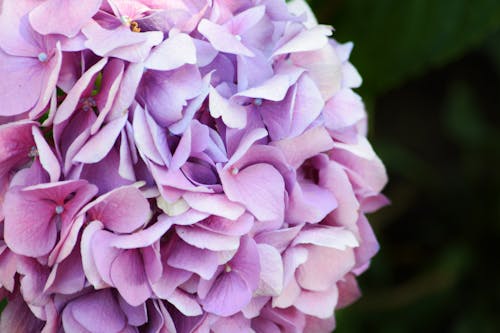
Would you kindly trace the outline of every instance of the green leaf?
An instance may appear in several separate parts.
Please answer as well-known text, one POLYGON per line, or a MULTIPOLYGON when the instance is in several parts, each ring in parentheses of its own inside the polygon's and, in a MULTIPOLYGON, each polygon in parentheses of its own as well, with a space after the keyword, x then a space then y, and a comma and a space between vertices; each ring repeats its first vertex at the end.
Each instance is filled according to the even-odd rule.
POLYGON ((431 68, 440 66, 458 57, 471 48, 479 44, 500 29, 500 1, 495 0, 361 0, 337 0, 330 2, 312 1, 313 7, 321 23, 331 23, 336 29, 334 37, 340 41, 354 41, 355 47, 351 60, 365 79, 363 93, 376 94, 384 92, 411 78, 422 74, 431 68))
POLYGON ((0 315, 2 311, 3 311, 7 304, 7 298, 5 298, 1 300, 0 303, 0 315))

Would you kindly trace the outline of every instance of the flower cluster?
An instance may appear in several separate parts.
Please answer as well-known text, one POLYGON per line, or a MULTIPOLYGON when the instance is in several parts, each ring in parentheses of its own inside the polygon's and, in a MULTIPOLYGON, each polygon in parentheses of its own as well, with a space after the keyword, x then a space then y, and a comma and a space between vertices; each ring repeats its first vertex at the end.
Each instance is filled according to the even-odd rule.
POLYGON ((0 332, 330 332, 334 327, 334 309, 347 305, 359 296, 355 277, 364 271, 379 247, 365 215, 387 203, 381 191, 386 182, 385 170, 366 138, 366 117, 361 98, 351 90, 362 84, 358 73, 348 61, 352 45, 334 42, 331 27, 318 25, 304 1, 264 0, 44 0, 5 0, 0 3, 0 265, 0 297, 9 299, 0 321, 0 332))

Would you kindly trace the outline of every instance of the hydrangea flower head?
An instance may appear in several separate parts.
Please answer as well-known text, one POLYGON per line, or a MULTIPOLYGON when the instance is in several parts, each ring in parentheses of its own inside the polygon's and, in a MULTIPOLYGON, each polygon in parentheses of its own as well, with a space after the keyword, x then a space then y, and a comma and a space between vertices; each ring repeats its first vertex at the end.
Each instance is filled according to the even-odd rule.
POLYGON ((361 77, 348 60, 353 45, 336 43, 330 26, 319 25, 304 1, 264 0, 173 0, 95 0, 82 2, 70 0, 3 0, 0 13, 0 41, 0 239, 0 296, 9 300, 0 318, 0 332, 160 332, 179 333, 212 332, 329 332, 335 327, 334 310, 352 303, 360 294, 355 278, 367 269, 379 246, 365 215, 388 203, 381 192, 387 180, 385 169, 366 139, 366 114, 360 97, 352 90, 361 84, 361 77))

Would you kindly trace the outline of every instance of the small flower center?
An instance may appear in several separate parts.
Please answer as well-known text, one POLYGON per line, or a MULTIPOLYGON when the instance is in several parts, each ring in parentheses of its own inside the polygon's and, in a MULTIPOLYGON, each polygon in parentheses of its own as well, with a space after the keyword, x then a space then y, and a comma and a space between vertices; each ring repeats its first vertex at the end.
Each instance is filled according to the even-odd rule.
POLYGON ((232 271, 232 269, 230 265, 228 264, 226 264, 225 267, 225 272, 228 273, 232 271))
POLYGON ((32 158, 36 158, 38 155, 38 151, 36 147, 34 146, 32 146, 28 154, 28 157, 32 158))
POLYGON ((55 207, 55 211, 57 215, 61 215, 64 211, 64 207, 62 205, 58 205, 55 207))
POLYGON ((253 104, 256 106, 261 106, 263 102, 264 101, 260 98, 256 98, 255 100, 254 98, 253 104))
POLYGON ((39 53, 37 57, 40 62, 44 62, 47 61, 48 57, 48 55, 44 52, 40 52, 42 53, 39 53))
POLYGON ((124 15, 120 17, 120 21, 125 25, 129 27, 132 32, 141 32, 141 29, 136 21, 132 21, 129 16, 124 15))
POLYGON ((243 40, 242 39, 242 37, 241 36, 237 34, 236 36, 235 34, 235 38, 239 41, 243 40))
POLYGON ((130 24, 130 30, 133 32, 141 32, 141 28, 140 28, 138 23, 136 21, 132 21, 130 24))
POLYGON ((85 111, 89 111, 93 109, 93 108, 97 106, 95 99, 92 97, 85 97, 80 100, 82 110, 85 111))
POLYGON ((239 173, 239 169, 236 167, 232 167, 230 170, 231 174, 233 175, 237 175, 239 173))

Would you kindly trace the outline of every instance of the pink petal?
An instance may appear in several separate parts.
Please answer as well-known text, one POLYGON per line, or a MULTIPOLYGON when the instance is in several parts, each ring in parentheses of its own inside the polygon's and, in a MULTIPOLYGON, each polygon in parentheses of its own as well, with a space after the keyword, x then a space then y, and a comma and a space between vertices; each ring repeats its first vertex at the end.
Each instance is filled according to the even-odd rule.
POLYGON ((255 236, 254 238, 257 243, 261 243, 270 245, 277 249, 281 253, 287 249, 290 244, 300 231, 303 225, 298 225, 291 228, 286 228, 278 230, 274 230, 260 233, 255 236))
POLYGON ((147 307, 145 303, 138 306, 132 306, 125 301, 119 296, 118 300, 120 307, 123 311, 127 317, 129 325, 140 326, 144 324, 148 321, 147 307))
POLYGON ((368 268, 371 258, 378 252, 380 247, 375 235, 367 219, 364 215, 361 215, 358 222, 359 229, 361 240, 361 246, 355 249, 356 261, 356 268, 353 270, 355 274, 360 274, 368 268))
POLYGON ((363 81, 362 78, 357 70, 350 62, 347 62, 342 65, 342 85, 346 87, 352 88, 356 88, 360 87, 363 81))
POLYGON ((309 290, 323 292, 329 288, 344 277, 347 273, 353 269, 355 262, 354 251, 350 249, 342 251, 337 249, 315 246, 307 246, 308 254, 308 258, 306 262, 299 267, 296 272, 297 281, 301 287, 309 290))
POLYGON ((119 233, 129 233, 143 226, 148 222, 151 213, 149 203, 140 190, 133 186, 125 186, 116 189, 101 196, 92 203, 88 213, 92 220, 98 220, 109 230, 119 233))
POLYGON ((112 107, 108 115, 111 119, 115 118, 118 116, 122 115, 123 110, 127 110, 132 104, 135 99, 135 93, 140 83, 142 76, 144 72, 144 68, 143 64, 130 63, 127 67, 120 82, 120 86, 118 90, 117 94, 114 99, 112 107))
POLYGON ((232 34, 223 27, 212 22, 206 19, 202 19, 198 26, 198 31, 209 40, 212 45, 215 49, 223 52, 242 55, 251 57, 254 56, 254 53, 246 47, 232 34))
POLYGON ((19 254, 35 257, 42 256, 48 254, 55 244, 57 236, 57 230, 54 218, 55 214, 55 204, 45 202, 37 199, 37 197, 30 193, 23 193, 19 187, 11 190, 5 195, 4 210, 5 217, 4 226, 4 235, 5 241, 11 250, 19 254))
POLYGON ((173 294, 168 297, 168 302, 175 306, 180 312, 187 316, 198 316, 204 314, 200 306, 194 297, 183 291, 176 289, 173 294))
POLYGON ((168 265, 164 265, 161 279, 155 282, 152 286, 152 290, 154 291, 155 295, 163 299, 167 299, 174 292, 177 287, 188 280, 192 275, 193 273, 182 270, 174 268, 168 265))
POLYGON ((208 65, 214 60, 218 53, 218 51, 213 48, 210 43, 204 40, 195 39, 191 40, 194 42, 196 49, 196 53, 197 63, 199 67, 204 67, 208 65))
POLYGON ((256 332, 277 333, 281 333, 282 331, 278 325, 278 324, 272 322, 268 320, 262 319, 258 317, 252 321, 252 327, 256 332))
POLYGON ((323 48, 309 52, 292 53, 290 58, 294 65, 307 69, 308 74, 316 84, 321 94, 322 98, 326 101, 332 97, 342 87, 342 66, 341 61, 338 57, 334 49, 331 45, 327 44, 323 48))
POLYGON ((325 247, 334 248, 340 250, 344 250, 349 247, 355 247, 359 245, 358 241, 352 232, 342 227, 318 226, 316 226, 302 230, 292 243, 293 245, 306 244, 311 244, 325 247))
POLYGON ((337 285, 339 293, 339 298, 337 308, 340 309, 350 305, 354 302, 361 297, 361 291, 356 280, 356 276, 353 274, 348 274, 344 276, 344 279, 338 282, 337 285))
POLYGON ((80 230, 86 219, 85 215, 79 215, 72 221, 70 226, 64 230, 61 230, 60 234, 60 238, 58 242, 49 256, 48 261, 49 267, 64 260, 72 251, 77 242, 78 238, 80 235, 80 230))
POLYGON ((296 83, 300 76, 304 71, 304 69, 292 66, 283 66, 270 78, 260 85, 238 93, 236 96, 243 96, 253 98, 260 98, 273 101, 280 101, 284 99, 290 87, 295 83, 296 83))
POLYGON ((152 131, 147 122, 146 119, 147 116, 142 108, 137 107, 134 112, 133 128, 135 143, 138 149, 145 157, 158 164, 161 165, 165 163, 156 146, 152 136, 152 131))
POLYGON ((111 265, 110 276, 113 283, 120 293, 123 298, 132 306, 137 306, 146 301, 151 296, 151 289, 144 268, 142 257, 138 250, 123 250, 116 258, 111 265))
POLYGON ((8 116, 20 114, 30 110, 38 101, 43 85, 44 67, 37 58, 18 57, 8 55, 0 49, 0 75, 3 78, 0 81, 0 97, 2 101, 2 108, 0 112, 0 116, 8 116))
POLYGON ((308 291, 303 291, 300 295, 295 302, 294 306, 302 312, 309 315, 323 319, 329 318, 333 316, 334 310, 338 300, 338 291, 336 285, 333 285, 329 290, 320 292, 308 291))
POLYGON ((202 303, 204 310, 211 313, 221 316, 229 316, 236 313, 249 303, 252 297, 252 292, 245 281, 241 278, 239 274, 232 272, 228 273, 222 273, 202 303))
POLYGON ((141 250, 142 258, 144 265, 145 272, 149 282, 153 283, 157 281, 161 278, 162 274, 163 267, 163 263, 161 260, 160 246, 160 242, 156 242, 150 246, 144 247, 141 250))
POLYGON ((283 153, 288 163, 295 168, 297 168, 304 163, 304 161, 322 152, 325 152, 333 148, 334 144, 330 136, 324 127, 316 127, 306 131, 298 137, 272 142, 271 144, 279 148, 283 153))
POLYGON ((372 192, 379 193, 383 188, 387 182, 387 174, 384 166, 381 161, 375 153, 371 145, 365 137, 359 136, 356 144, 335 143, 334 149, 332 153, 335 157, 332 159, 344 166, 348 171, 349 176, 352 177, 353 182, 364 187, 372 192))
POLYGON ((319 25, 310 29, 302 31, 295 36, 289 41, 278 49, 274 51, 273 56, 275 56, 290 53, 310 51, 321 49, 323 47, 329 42, 327 36, 331 36, 332 32, 330 27, 319 25))
POLYGON ((152 47, 161 43, 163 39, 163 33, 159 31, 155 31, 139 33, 135 33, 131 31, 125 26, 121 26, 113 30, 109 30, 102 28, 96 21, 91 21, 82 28, 83 33, 88 39, 84 45, 98 55, 104 57, 114 57, 131 62, 141 62, 145 60, 149 54, 152 47))
POLYGON ((342 89, 333 96, 328 102, 324 109, 325 125, 329 130, 339 131, 348 129, 364 119, 366 116, 363 103, 360 96, 356 94, 350 89, 342 89))
POLYGON ((44 2, 30 12, 29 17, 31 24, 36 31, 44 35, 55 34, 61 34, 70 37, 74 37, 87 22, 98 10, 102 0, 92 0, 82 3, 78 0, 50 0, 44 2))
MULTIPOLYGON (((304 332, 333 332, 335 328, 336 324, 336 320, 334 316, 331 316, 327 318, 323 319, 318 318, 313 316, 307 316, 306 319, 306 325, 304 329, 304 332)), ((338 310, 338 306, 337 304, 337 308, 338 310)))
MULTIPOLYGON (((215 333, 238 332, 252 332, 252 329, 250 327, 250 320, 246 318, 240 313, 233 316, 224 318, 220 318, 216 323, 211 326, 211 330, 215 333)), ((266 333, 270 333, 267 330, 266 333)))
MULTIPOLYGON (((6 27, 10 27, 10 29, 6 29, 0 30, 0 48, 7 53, 13 55, 21 57, 36 57, 41 51, 39 43, 39 36, 34 32, 25 15, 26 15, 38 4, 36 1, 26 0, 19 0, 13 1, 9 0, 7 1, 2 1, 1 6, 0 25, 6 27)), ((1 62, 3 66, 5 64, 1 62)))
POLYGON ((241 238, 240 246, 237 252, 228 264, 233 272, 238 273, 246 282, 248 287, 253 291, 257 289, 259 282, 260 270, 261 272, 260 263, 260 258, 258 248, 254 240, 248 236, 245 236, 241 238))
POLYGON ((3 241, 0 241, 0 285, 4 288, 11 292, 15 291, 14 290, 15 282, 15 276, 17 272, 17 265, 18 259, 17 255, 12 252, 4 243, 3 241))
POLYGON ((229 199, 241 203, 260 221, 282 221, 284 214, 284 182, 280 173, 273 167, 267 164, 260 163, 248 167, 240 171, 235 175, 230 172, 226 172, 222 173, 221 178, 224 190, 229 199))
POLYGON ((167 262, 170 266, 192 272, 198 274, 202 279, 208 280, 212 278, 218 267, 219 258, 217 253, 212 251, 200 249, 196 247, 188 245, 184 241, 178 240, 173 243, 173 245, 168 257, 167 262))
POLYGON ((13 169, 19 167, 27 163, 30 159, 29 154, 32 148, 35 144, 32 134, 32 127, 37 123, 30 121, 19 121, 6 124, 0 125, 0 178, 13 169))
POLYGON ((254 225, 254 219, 252 215, 248 213, 245 213, 236 220, 232 220, 225 218, 212 215, 203 221, 197 224, 200 228, 209 230, 218 233, 226 235, 237 236, 242 236, 250 232, 250 231, 254 225))
POLYGON ((35 307, 41 307, 47 304, 50 300, 49 295, 45 293, 43 289, 49 275, 49 268, 41 264, 34 259, 25 257, 19 259, 17 268, 18 272, 22 277, 20 280, 20 290, 25 301, 35 307))
POLYGON ((204 212, 220 216, 227 218, 231 220, 236 220, 244 213, 245 209, 240 205, 231 201, 223 194, 211 194, 201 193, 187 192, 183 197, 189 205, 191 207, 201 212, 204 212))
POLYGON ((21 295, 18 294, 15 298, 9 300, 7 305, 3 311, 0 320, 0 332, 17 332, 21 333, 28 332, 40 332, 43 326, 44 322, 35 317, 21 295))
POLYGON ((234 250, 238 248, 239 244, 239 238, 237 237, 218 234, 210 231, 195 227, 176 226, 176 231, 180 238, 184 240, 187 243, 201 249, 207 249, 213 251, 217 251, 234 250))
POLYGON ((318 24, 318 23, 314 14, 307 2, 304 0, 294 0, 287 2, 287 7, 288 11, 294 15, 299 17, 303 15, 305 15, 307 19, 304 23, 304 25, 308 28, 312 28, 318 24))
POLYGON ((75 178, 79 177, 80 179, 84 179, 97 186, 99 190, 99 194, 103 194, 121 186, 130 185, 132 181, 125 179, 119 174, 120 162, 120 157, 118 148, 116 148, 111 150, 99 163, 89 164, 80 164, 81 171, 73 176, 75 178))
POLYGON ((263 309, 263 316, 272 320, 277 323, 288 332, 304 332, 305 320, 305 316, 299 311, 292 307, 285 309, 273 308, 268 306, 263 309))
POLYGON ((81 291, 84 287, 86 281, 81 261, 81 257, 79 249, 75 249, 63 262, 57 264, 53 267, 45 285, 44 291, 52 293, 71 294, 81 291))
POLYGON ((93 136, 87 142, 80 150, 73 159, 73 161, 91 164, 92 163, 96 163, 102 160, 109 152, 112 148, 127 120, 127 114, 121 117, 113 120, 93 136))
POLYGON ((346 172, 338 163, 332 161, 327 163, 327 167, 320 169, 320 176, 319 185, 331 191, 335 196, 338 206, 327 219, 336 225, 345 226, 352 230, 357 230, 356 224, 359 214, 359 204, 346 172))
POLYGON ((334 194, 328 190, 309 182, 304 182, 302 183, 297 183, 294 187, 292 193, 289 194, 289 205, 286 214, 286 218, 289 223, 298 224, 306 222, 309 223, 317 223, 321 221, 338 206, 334 194))
MULTIPOLYGON (((95 99, 99 113, 97 118, 91 129, 91 134, 95 135, 101 127, 105 120, 111 121, 117 118, 116 114, 109 116, 116 98, 120 92, 120 88, 124 74, 125 62, 116 58, 111 60, 102 73, 102 78, 100 91, 95 97, 95 99)), ((127 109, 125 108, 121 110, 127 109)))
POLYGON ((190 126, 184 133, 181 138, 177 146, 170 162, 169 168, 173 170, 178 169, 186 163, 191 154, 192 142, 192 132, 190 126))
POLYGON ((227 23, 226 26, 234 34, 241 34, 255 26, 264 16, 266 12, 266 6, 262 5, 253 7, 244 11, 235 16, 232 20, 227 23))
POLYGON ((231 128, 236 128, 240 129, 245 127, 247 120, 247 111, 245 107, 231 100, 226 99, 219 94, 217 90, 210 86, 209 105, 210 113, 212 117, 217 118, 222 117, 222 119, 227 126, 231 128))
MULTIPOLYGON (((101 280, 97 280, 96 282, 102 285, 102 281, 109 285, 114 285, 111 276, 111 268, 114 262, 123 250, 112 247, 110 244, 116 236, 115 235, 103 230, 98 230, 94 232, 90 241, 90 253, 82 253, 82 260, 90 261, 89 259, 84 259, 84 256, 92 255, 93 262, 101 280)), ((86 229, 83 236, 85 236, 86 229)), ((91 273, 95 273, 92 270, 91 273)))
POLYGON ((86 295, 80 297, 68 304, 65 308, 62 315, 62 320, 63 326, 66 332, 80 332, 81 329, 85 329, 85 331, 96 332, 102 331, 119 333, 127 324, 125 315, 121 310, 118 304, 111 293, 110 289, 106 289, 101 291, 92 292, 86 295), (75 322, 78 326, 74 326, 75 322))
POLYGON ((283 264, 280 253, 272 246, 265 244, 258 244, 257 246, 259 255, 259 259, 261 268, 259 286, 254 294, 259 295, 276 296, 280 294, 283 288, 283 264))
POLYGON ((228 161, 227 165, 232 165, 244 156, 244 155, 250 148, 255 142, 267 136, 267 131, 263 128, 256 128, 244 133, 236 148, 232 153, 231 159, 228 161))
POLYGON ((104 67, 108 61, 108 58, 103 58, 91 67, 81 76, 68 93, 63 101, 60 105, 56 113, 54 121, 55 124, 59 124, 67 120, 74 112, 80 102, 80 99, 83 93, 88 90, 90 85, 95 79, 97 75, 104 67))
POLYGON ((202 92, 203 84, 199 70, 196 66, 188 64, 172 71, 156 71, 152 70, 144 73, 142 80, 137 92, 138 98, 160 126, 167 127, 173 123, 182 119, 182 110, 187 105, 187 101, 198 96, 202 92), (164 100, 169 100, 169 103, 165 104, 164 100))
POLYGON ((293 112, 293 118, 290 136, 294 136, 302 134, 320 115, 323 110, 325 104, 318 88, 311 78, 307 75, 303 75, 297 83, 297 88, 293 112))
POLYGON ((62 54, 60 42, 57 42, 56 46, 53 50, 54 54, 46 63, 43 75, 42 82, 42 89, 39 95, 38 101, 32 109, 29 114, 30 118, 33 119, 40 117, 46 109, 47 105, 56 92, 56 85, 58 80, 59 74, 60 69, 62 64, 62 54))
POLYGON ((32 131, 33 137, 36 144, 39 155, 40 161, 45 170, 49 173, 51 182, 56 182, 60 179, 61 170, 59 162, 51 148, 43 137, 41 132, 38 127, 33 126, 32 131))
POLYGON ((94 286, 97 289, 109 286, 110 279, 108 273, 107 280, 109 282, 105 282, 103 277, 99 273, 96 262, 94 258, 92 241, 94 236, 96 232, 103 229, 103 225, 98 221, 90 222, 83 232, 81 240, 81 250, 82 264, 85 275, 90 284, 94 286))
POLYGON ((116 248, 127 249, 132 249, 145 247, 150 246, 161 238, 171 227, 172 221, 165 219, 158 219, 158 222, 157 222, 145 229, 137 231, 131 234, 123 235, 118 236, 120 237, 115 237, 108 243, 116 248))
POLYGON ((297 297, 300 295, 301 289, 295 278, 295 274, 296 268, 307 261, 308 253, 306 249, 302 247, 291 247, 283 254, 284 274, 284 287, 281 294, 273 298, 272 305, 274 307, 286 308, 292 305, 297 297))
POLYGON ((182 33, 176 33, 178 34, 173 34, 159 45, 154 48, 144 64, 146 68, 165 71, 175 69, 185 64, 196 64, 197 62, 196 49, 193 40, 189 35, 182 33))
MULTIPOLYGON (((134 153, 136 152, 136 148, 134 145, 130 145, 131 136, 127 132, 126 128, 123 128, 121 132, 120 149, 119 153, 120 157, 120 161, 118 173, 123 178, 132 181, 136 180, 134 165, 137 163, 137 159, 134 160, 134 153)), ((127 127, 131 124, 127 123, 125 127, 127 127)))

